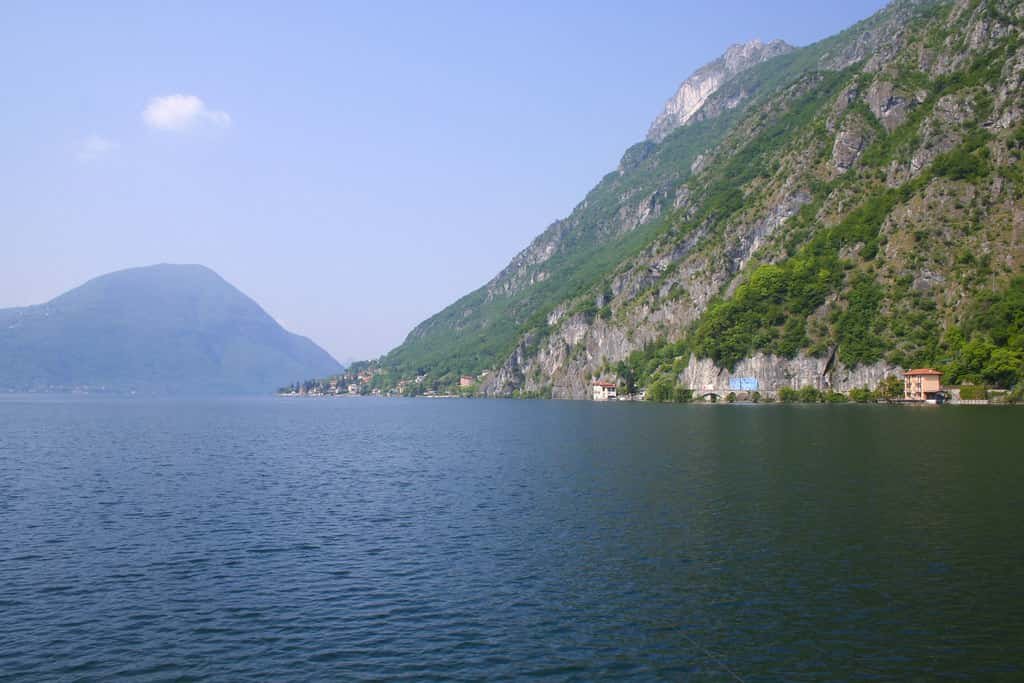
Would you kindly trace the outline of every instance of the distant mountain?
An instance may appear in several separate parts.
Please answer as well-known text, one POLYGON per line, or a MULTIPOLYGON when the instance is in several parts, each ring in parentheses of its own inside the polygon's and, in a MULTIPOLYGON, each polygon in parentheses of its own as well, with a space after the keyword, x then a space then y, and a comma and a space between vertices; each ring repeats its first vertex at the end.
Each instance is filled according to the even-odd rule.
POLYGON ((340 372, 339 363, 309 339, 286 331, 255 302, 204 266, 163 264, 114 272, 96 278, 42 305, 0 310, 0 390, 59 391, 79 390, 159 395, 172 394, 262 394, 297 379, 340 372))

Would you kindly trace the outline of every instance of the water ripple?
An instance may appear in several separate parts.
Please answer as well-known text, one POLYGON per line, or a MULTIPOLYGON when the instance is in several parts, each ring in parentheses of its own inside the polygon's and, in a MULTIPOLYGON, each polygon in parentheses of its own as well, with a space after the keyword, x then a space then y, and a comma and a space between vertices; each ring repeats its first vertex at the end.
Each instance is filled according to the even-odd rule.
POLYGON ((1024 678, 1023 541, 1015 522, 1024 501, 1023 421, 1015 411, 931 411, 781 406, 746 409, 496 401, 138 401, 3 397, 0 411, 0 680, 369 680, 592 679, 745 681, 991 679, 1024 678))

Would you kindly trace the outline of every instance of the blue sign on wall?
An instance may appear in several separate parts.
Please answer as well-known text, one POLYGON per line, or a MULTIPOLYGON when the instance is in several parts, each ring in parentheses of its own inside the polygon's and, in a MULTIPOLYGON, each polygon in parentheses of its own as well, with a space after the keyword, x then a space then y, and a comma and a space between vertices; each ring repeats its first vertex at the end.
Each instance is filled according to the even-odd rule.
POLYGON ((758 382, 756 378, 742 377, 737 377, 729 379, 729 387, 731 391, 758 391, 758 382))

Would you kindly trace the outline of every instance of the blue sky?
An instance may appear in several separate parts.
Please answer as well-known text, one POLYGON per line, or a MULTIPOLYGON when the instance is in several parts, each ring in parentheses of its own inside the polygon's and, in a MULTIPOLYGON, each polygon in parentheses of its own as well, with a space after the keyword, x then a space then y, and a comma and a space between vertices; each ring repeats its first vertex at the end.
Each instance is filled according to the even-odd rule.
POLYGON ((759 2, 548 3, 5 3, 0 28, 0 79, 4 83, 0 136, 0 307, 40 303, 105 271, 160 262, 207 264, 260 303, 288 329, 311 336, 341 360, 377 356, 400 342, 412 326, 488 280, 553 220, 565 215, 645 130, 682 79, 737 41, 780 38, 801 46, 832 34, 882 7, 881 0, 759 2))

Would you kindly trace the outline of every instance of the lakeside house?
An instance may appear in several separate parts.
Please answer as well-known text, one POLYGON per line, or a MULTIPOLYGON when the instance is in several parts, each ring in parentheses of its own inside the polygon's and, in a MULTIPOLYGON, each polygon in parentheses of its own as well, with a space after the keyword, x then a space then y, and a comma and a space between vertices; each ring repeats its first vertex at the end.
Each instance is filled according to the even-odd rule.
POLYGON ((475 384, 475 377, 467 375, 461 375, 459 383, 460 388, 470 387, 475 384))
POLYGON ((941 388, 941 381, 942 373, 936 370, 928 368, 910 370, 904 373, 904 399, 908 401, 938 401, 941 388))
POLYGON ((593 396, 593 401, 605 401, 617 399, 617 386, 613 383, 601 381, 595 381, 592 386, 593 396))

